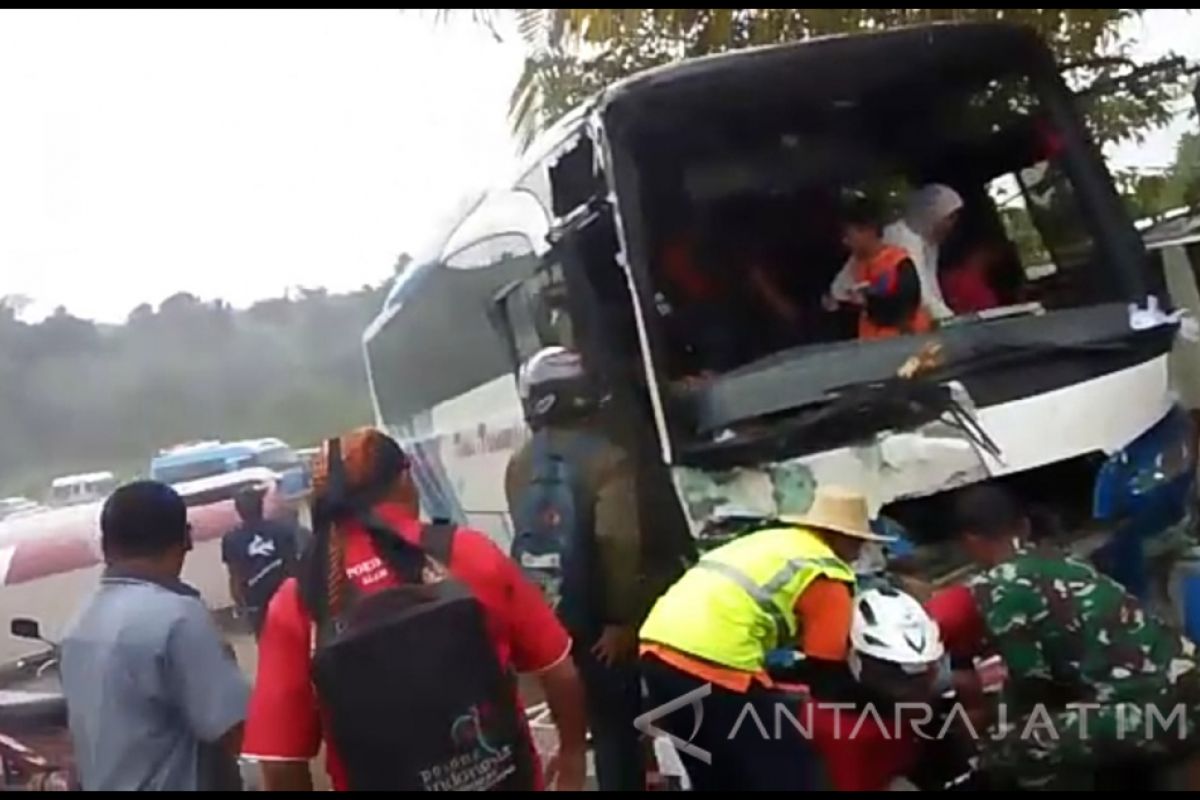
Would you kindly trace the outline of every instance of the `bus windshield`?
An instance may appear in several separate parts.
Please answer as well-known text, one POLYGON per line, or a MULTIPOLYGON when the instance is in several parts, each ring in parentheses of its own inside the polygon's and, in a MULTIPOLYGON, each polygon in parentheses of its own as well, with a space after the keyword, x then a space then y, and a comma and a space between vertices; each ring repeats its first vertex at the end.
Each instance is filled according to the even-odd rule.
POLYGON ((809 92, 787 104, 762 103, 760 112, 709 117, 701 136, 687 115, 649 131, 638 141, 646 185, 650 270, 666 345, 664 371, 670 381, 723 374, 783 351, 853 341, 866 348, 880 341, 1011 314, 1040 314, 1115 299, 1065 159, 1067 137, 1047 109, 1033 77, 1007 67, 981 72, 923 74, 918 82, 895 83, 886 71, 822 93, 809 92))

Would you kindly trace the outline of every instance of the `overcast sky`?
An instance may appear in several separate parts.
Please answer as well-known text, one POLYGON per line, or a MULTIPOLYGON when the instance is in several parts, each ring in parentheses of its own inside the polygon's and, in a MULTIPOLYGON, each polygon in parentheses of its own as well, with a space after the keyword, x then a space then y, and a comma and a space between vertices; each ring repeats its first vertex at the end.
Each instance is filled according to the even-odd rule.
MULTIPOLYGON (((25 293, 37 299, 39 311, 64 303, 75 314, 117 322, 134 306, 183 289, 243 305, 295 285, 348 289, 386 277, 398 252, 418 248, 426 234, 464 195, 494 181, 514 155, 506 115, 508 98, 521 66, 522 48, 512 36, 502 44, 468 22, 439 26, 415 12, 4 12, 0 16, 0 294, 25 293)), ((1132 32, 1144 40, 1137 54, 1146 59, 1173 48, 1200 59, 1200 15, 1154 10, 1132 32)), ((1119 163, 1169 164, 1182 122, 1139 146, 1118 150, 1119 163)))

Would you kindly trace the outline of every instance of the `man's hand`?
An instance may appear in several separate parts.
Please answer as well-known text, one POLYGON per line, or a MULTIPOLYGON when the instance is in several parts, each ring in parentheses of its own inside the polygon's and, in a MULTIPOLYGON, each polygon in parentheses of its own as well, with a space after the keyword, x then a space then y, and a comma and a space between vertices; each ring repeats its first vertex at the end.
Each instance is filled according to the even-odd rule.
POLYGON ((559 753, 547 763, 547 786, 556 784, 559 789, 582 789, 587 741, 587 727, 585 693, 583 685, 572 659, 568 655, 562 661, 539 674, 540 683, 558 732, 559 753))
POLYGON ((592 654, 604 665, 610 667, 619 662, 630 660, 636 655, 637 641, 637 631, 633 626, 607 625, 604 629, 598 640, 591 650, 592 654))
POLYGON ((583 789, 586 776, 586 752, 581 749, 572 748, 565 750, 561 750, 549 759, 546 769, 545 778, 546 788, 558 791, 579 791, 583 789))

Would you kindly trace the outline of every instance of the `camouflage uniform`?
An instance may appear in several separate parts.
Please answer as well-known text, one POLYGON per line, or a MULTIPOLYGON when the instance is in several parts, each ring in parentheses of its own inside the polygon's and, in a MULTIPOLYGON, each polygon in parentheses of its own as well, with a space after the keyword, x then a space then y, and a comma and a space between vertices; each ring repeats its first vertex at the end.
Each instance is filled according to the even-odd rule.
POLYGON ((983 742, 983 766, 991 772, 1007 772, 1024 787, 1078 788, 1100 768, 1131 758, 1173 755, 1190 747, 1200 720, 1200 679, 1194 643, 1146 611, 1119 584, 1050 547, 1020 549, 1013 558, 973 580, 971 588, 994 645, 1005 660, 1009 675, 1003 698, 1004 711, 997 727, 983 742), (1178 717, 1170 718, 1175 709, 1181 709, 1183 728, 1178 717), (1086 709, 1068 709, 1069 704, 1086 704, 1086 709))

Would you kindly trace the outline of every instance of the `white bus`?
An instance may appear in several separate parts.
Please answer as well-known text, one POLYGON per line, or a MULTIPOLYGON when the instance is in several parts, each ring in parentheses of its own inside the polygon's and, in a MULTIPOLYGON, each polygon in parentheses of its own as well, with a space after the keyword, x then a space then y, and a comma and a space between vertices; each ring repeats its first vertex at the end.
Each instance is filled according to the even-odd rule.
POLYGON ((1161 490, 1173 498, 1169 523, 1132 534, 1137 540, 1189 522, 1194 468, 1193 433, 1168 386, 1168 359, 1178 326, 1164 314, 1131 313, 1147 303, 1146 253, 1048 50, 1032 31, 1000 23, 932 26, 734 52, 658 68, 610 86, 535 142, 511 181, 484 195, 400 277, 363 340, 378 421, 412 449, 427 513, 468 522, 506 543, 510 534, 503 488, 504 465, 525 434, 515 381, 516 366, 543 346, 560 343, 580 350, 592 379, 611 394, 611 427, 636 444, 647 474, 668 473, 673 502, 649 501, 656 537, 679 514, 698 538, 730 514, 771 518, 783 493, 807 496, 823 482, 855 486, 920 543, 944 538, 949 490, 979 481, 1004 480, 1072 532, 1123 517, 1136 499, 1161 490), (837 193, 854 187, 888 199, 931 181, 950 185, 965 201, 957 229, 1000 245, 1010 262, 997 307, 951 319, 931 334, 857 341, 852 317, 824 310, 821 299, 845 259, 837 218, 837 193), (932 342, 941 347, 940 366, 914 381, 895 378, 901 365, 932 342), (754 285, 764 269, 797 312, 790 318, 775 316, 754 285), (681 274, 676 256, 681 244, 692 262, 681 274))

